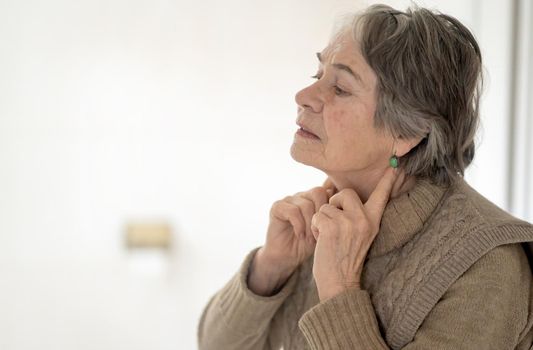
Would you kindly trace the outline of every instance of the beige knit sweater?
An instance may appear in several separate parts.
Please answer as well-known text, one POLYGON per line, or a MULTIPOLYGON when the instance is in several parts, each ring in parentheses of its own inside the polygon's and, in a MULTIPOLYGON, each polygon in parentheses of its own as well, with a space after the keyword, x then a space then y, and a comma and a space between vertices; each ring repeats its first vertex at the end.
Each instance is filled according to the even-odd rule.
POLYGON ((258 296, 249 290, 246 283, 249 266, 258 247, 249 253, 236 275, 209 301, 199 321, 198 338, 200 350, 231 350, 362 349, 470 349, 533 349, 533 226, 512 216, 495 206, 470 187, 463 179, 446 188, 439 187, 426 180, 419 180, 411 191, 391 200, 386 207, 379 232, 368 253, 362 276, 362 290, 351 290, 320 303, 312 271, 312 256, 295 271, 278 294, 270 297, 258 296))

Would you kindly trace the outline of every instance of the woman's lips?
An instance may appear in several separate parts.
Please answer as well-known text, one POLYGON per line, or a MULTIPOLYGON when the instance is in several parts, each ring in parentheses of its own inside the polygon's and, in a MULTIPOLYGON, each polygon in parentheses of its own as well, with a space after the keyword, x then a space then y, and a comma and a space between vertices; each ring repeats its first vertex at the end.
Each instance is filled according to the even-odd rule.
POLYGON ((300 135, 299 136, 311 139, 320 139, 319 137, 307 131, 302 128, 300 128, 296 133, 296 135, 300 135))

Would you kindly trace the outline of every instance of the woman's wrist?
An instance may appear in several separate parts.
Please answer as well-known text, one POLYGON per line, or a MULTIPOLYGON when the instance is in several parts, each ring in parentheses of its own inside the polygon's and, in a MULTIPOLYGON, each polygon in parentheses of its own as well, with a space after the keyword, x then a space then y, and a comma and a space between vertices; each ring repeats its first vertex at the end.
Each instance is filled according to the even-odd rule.
POLYGON ((247 280, 248 288, 255 294, 263 296, 271 296, 277 293, 287 281, 294 271, 296 269, 292 267, 285 267, 280 263, 269 258, 268 254, 266 254, 262 246, 256 253, 251 263, 247 280))
POLYGON ((331 286, 325 290, 323 290, 319 288, 318 289, 319 298, 320 302, 324 302, 341 294, 345 293, 350 290, 362 290, 361 285, 360 283, 353 282, 355 283, 353 283, 348 284, 331 286))

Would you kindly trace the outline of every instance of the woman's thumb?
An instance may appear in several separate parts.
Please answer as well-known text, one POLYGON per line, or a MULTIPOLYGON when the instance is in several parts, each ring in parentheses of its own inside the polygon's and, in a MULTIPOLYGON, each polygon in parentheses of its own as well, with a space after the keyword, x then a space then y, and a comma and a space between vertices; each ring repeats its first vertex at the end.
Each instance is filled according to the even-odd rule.
POLYGON ((328 200, 336 191, 336 190, 335 186, 329 177, 324 181, 322 187, 325 188, 328 195, 328 200))

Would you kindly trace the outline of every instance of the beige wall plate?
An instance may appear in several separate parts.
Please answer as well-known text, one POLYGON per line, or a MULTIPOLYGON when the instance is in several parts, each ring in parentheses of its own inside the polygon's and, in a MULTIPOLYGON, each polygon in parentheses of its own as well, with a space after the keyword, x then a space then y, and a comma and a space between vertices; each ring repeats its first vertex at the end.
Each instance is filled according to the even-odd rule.
POLYGON ((126 244, 128 248, 162 248, 166 249, 170 247, 171 243, 171 227, 166 223, 148 223, 131 223, 127 225, 126 234, 126 244))

